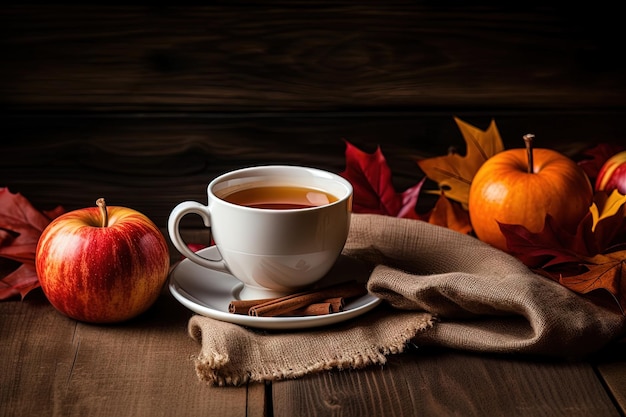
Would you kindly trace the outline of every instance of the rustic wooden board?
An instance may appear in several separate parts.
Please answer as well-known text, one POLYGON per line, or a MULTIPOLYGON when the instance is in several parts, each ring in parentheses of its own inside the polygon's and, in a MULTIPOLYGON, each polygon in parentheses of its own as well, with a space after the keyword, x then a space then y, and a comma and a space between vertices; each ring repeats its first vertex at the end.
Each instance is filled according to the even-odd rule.
MULTIPOLYGON (((40 210, 62 205, 68 210, 93 205, 98 197, 105 197, 111 205, 125 205, 144 212, 161 227, 165 227, 167 215, 178 202, 190 199, 206 203, 206 186, 211 179, 225 171, 249 165, 275 163, 302 164, 340 172, 345 169, 345 140, 367 152, 374 152, 379 145, 392 171, 394 184, 398 192, 417 183, 423 176, 416 163, 416 159, 446 154, 449 146, 456 146, 464 154, 465 142, 454 120, 454 115, 484 130, 494 119, 507 148, 522 147, 522 135, 531 132, 537 135, 536 143, 541 147, 551 147, 573 156, 585 148, 601 142, 625 144, 621 121, 626 113, 602 113, 498 113, 491 115, 479 115, 470 113, 349 115, 334 114, 299 116, 267 116, 241 115, 206 117, 43 117, 0 117, 3 129, 0 151, 0 186, 22 193, 40 210)), ((424 206, 430 207, 428 197, 424 197, 424 206)))
POLYGON ((626 337, 613 344, 606 349, 596 355, 594 362, 598 373, 600 377, 606 385, 608 391, 618 406, 622 410, 622 414, 626 414, 626 358, 624 354, 626 350, 626 337))
POLYGON ((560 363, 496 357, 446 351, 418 351, 391 357, 387 365, 360 371, 336 371, 308 377, 300 380, 273 383, 273 399, 274 415, 322 416, 327 415, 389 417, 424 415, 499 416, 581 416, 620 416, 590 366, 584 363, 560 363))
POLYGON ((334 371, 293 380, 274 383, 270 391, 262 383, 239 388, 221 388, 209 387, 198 381, 193 371, 192 358, 200 349, 186 334, 186 323, 191 313, 178 304, 166 292, 148 313, 124 325, 97 326, 78 323, 62 316, 53 309, 37 289, 23 301, 7 301, 0 303, 0 365, 4 371, 0 380, 0 401, 3 415, 171 415, 192 416, 200 414, 244 416, 283 415, 407 416, 416 414, 483 415, 619 416, 609 394, 623 407, 623 362, 619 343, 607 355, 601 355, 600 371, 609 389, 606 393, 591 364, 579 362, 558 362, 471 354, 424 348, 391 357, 387 365, 358 371, 334 371), (273 396, 268 404, 265 393, 273 396))
POLYGON ((15 111, 212 111, 321 111, 418 109, 422 111, 445 108, 484 109, 563 109, 625 107, 626 80, 620 54, 615 52, 621 28, 620 15, 609 8, 527 2, 515 5, 476 1, 468 5, 457 2, 335 2, 275 2, 256 4, 248 2, 216 2, 203 6, 163 7, 71 5, 7 6, 0 15, 0 25, 3 29, 0 52, 5 59, 0 67, 0 102, 15 111))
POLYGON ((199 352, 199 346, 186 334, 186 323, 191 314, 166 293, 148 313, 128 323, 110 326, 83 324, 62 316, 53 309, 40 290, 35 290, 23 301, 2 301, 0 305, 0 415, 7 416, 127 416, 147 416, 166 415, 187 416, 208 415, 239 416, 262 416, 265 409, 265 388, 261 385, 236 388, 219 388, 207 386, 196 378, 192 357, 199 352))

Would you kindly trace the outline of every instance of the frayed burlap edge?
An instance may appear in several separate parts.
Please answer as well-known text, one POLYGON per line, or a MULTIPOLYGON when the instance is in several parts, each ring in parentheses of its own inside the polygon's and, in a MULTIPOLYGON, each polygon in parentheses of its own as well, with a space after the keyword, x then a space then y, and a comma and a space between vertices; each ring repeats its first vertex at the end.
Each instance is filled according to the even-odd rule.
POLYGON ((190 319, 188 328, 190 336, 201 344, 201 353, 193 358, 197 375, 200 380, 216 386, 237 386, 252 382, 274 381, 297 378, 310 374, 332 370, 360 369, 374 365, 385 365, 388 355, 402 353, 411 339, 417 334, 433 326, 436 319, 429 313, 392 311, 380 305, 374 312, 345 324, 299 332, 273 333, 255 330, 201 316, 194 316, 190 319))

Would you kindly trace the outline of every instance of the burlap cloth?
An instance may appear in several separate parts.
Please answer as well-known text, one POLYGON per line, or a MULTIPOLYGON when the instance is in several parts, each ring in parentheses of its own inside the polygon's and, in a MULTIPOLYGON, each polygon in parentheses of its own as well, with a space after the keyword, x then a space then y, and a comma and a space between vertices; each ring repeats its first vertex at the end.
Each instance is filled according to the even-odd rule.
POLYGON ((376 215, 354 214, 344 254, 370 262, 374 269, 367 283, 369 291, 384 300, 382 304, 366 314, 346 322, 325 327, 298 331, 259 331, 201 316, 192 316, 188 328, 190 336, 201 344, 200 354, 194 360, 199 379, 217 385, 239 385, 247 382, 295 378, 309 373, 332 369, 355 369, 374 364, 384 364, 388 355, 403 352, 409 342, 421 346, 442 346, 471 351, 550 356, 571 359, 582 358, 626 333, 626 317, 597 305, 553 281, 533 273, 516 259, 472 237, 423 222, 376 215))

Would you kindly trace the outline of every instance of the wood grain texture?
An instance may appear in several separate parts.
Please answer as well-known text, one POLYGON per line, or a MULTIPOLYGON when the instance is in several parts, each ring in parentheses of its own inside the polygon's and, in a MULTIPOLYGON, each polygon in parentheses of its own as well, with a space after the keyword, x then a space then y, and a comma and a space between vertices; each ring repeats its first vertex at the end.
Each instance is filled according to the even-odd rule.
POLYGON ((619 15, 609 7, 535 5, 531 1, 517 7, 482 1, 466 5, 456 2, 300 2, 233 3, 217 2, 207 6, 151 7, 75 5, 13 6, 3 8, 0 18, 4 36, 0 44, 0 53, 5 58, 0 69, 0 102, 14 111, 211 111, 319 111, 423 109, 555 109, 625 107, 626 84, 623 63, 612 47, 617 46, 619 15))
MULTIPOLYGON (((451 114, 411 114, 275 116, 169 117, 6 117, 0 118, 4 129, 0 155, 0 186, 23 194, 38 208, 47 209, 62 205, 68 210, 94 205, 98 197, 105 197, 110 205, 125 205, 143 212, 164 228, 168 214, 178 202, 191 199, 206 203, 206 186, 211 179, 226 171, 250 165, 278 163, 302 164, 340 172, 345 169, 346 140, 366 152, 374 152, 379 146, 392 170, 394 185, 400 192, 424 178, 415 161, 420 158, 445 155, 449 146, 456 146, 460 153, 465 153, 465 142, 451 114)), ((552 148, 573 156, 595 143, 603 142, 623 144, 622 113, 541 113, 537 114, 499 113, 492 115, 461 113, 458 117, 484 130, 494 119, 507 147, 522 147, 522 135, 531 132, 536 133, 538 146, 552 148)), ((430 208, 431 201, 424 195, 421 206, 430 208)))
POLYGON ((66 318, 54 310, 39 290, 35 290, 23 301, 3 301, 0 306, 0 415, 5 416, 153 416, 185 416, 212 415, 235 416, 261 416, 265 407, 264 388, 259 386, 219 389, 202 384, 195 375, 192 356, 199 352, 199 347, 186 333, 186 325, 191 313, 165 293, 147 313, 125 324, 103 326, 84 324, 66 318))
POLYGON ((626 414, 626 358, 624 354, 626 350, 626 338, 622 338, 611 345, 595 356, 593 362, 598 373, 604 384, 606 384, 607 390, 617 405, 622 411, 622 414, 626 414))
POLYGON ((422 415, 497 416, 527 416, 536 415, 572 417, 603 416, 619 416, 591 367, 584 363, 553 363, 519 360, 454 352, 435 352, 423 353, 419 349, 416 353, 393 356, 385 366, 359 371, 338 371, 317 375, 294 381, 286 381, 273 384, 273 398, 274 416, 318 416, 339 415, 343 416, 394 417, 422 415))

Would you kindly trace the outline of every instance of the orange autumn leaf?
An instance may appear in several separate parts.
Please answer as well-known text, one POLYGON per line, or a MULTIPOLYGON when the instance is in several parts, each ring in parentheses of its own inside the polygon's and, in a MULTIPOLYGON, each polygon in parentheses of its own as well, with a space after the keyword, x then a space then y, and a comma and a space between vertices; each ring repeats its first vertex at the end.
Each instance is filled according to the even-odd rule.
POLYGON ((420 216, 420 219, 434 225, 442 226, 464 234, 469 234, 472 230, 468 212, 462 208, 460 204, 447 198, 445 194, 442 192, 434 206, 428 213, 420 216))
POLYGON ((606 290, 617 303, 622 313, 626 310, 626 268, 623 267, 626 262, 626 250, 604 254, 599 254, 589 259, 585 265, 588 271, 580 274, 569 276, 562 276, 557 280, 564 286, 580 294, 588 294, 597 290, 606 290))
POLYGON ((448 155, 424 159, 417 161, 418 165, 428 178, 436 182, 441 190, 445 190, 447 198, 460 202, 465 209, 468 203, 470 186, 475 174, 486 160, 497 153, 504 150, 504 146, 498 130, 494 120, 492 120, 487 130, 483 131, 455 117, 454 119, 462 134, 466 143, 466 152, 464 156, 454 153, 448 155))

